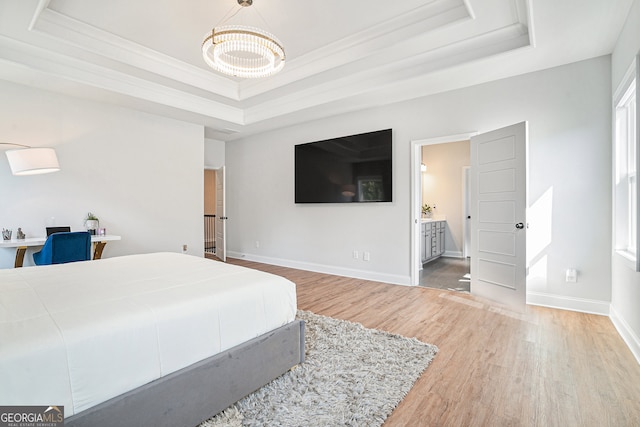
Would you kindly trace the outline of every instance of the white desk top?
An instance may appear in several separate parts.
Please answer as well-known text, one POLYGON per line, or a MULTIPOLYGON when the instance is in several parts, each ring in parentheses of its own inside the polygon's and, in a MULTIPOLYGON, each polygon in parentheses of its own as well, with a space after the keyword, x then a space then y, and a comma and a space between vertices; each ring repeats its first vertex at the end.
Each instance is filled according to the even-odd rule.
MULTIPOLYGON (((45 235, 41 237, 35 237, 23 239, 0 240, 0 248, 15 248, 23 246, 31 247, 34 246, 43 246, 47 238, 45 235)), ((117 235, 91 235, 91 242, 112 241, 121 240, 121 236, 117 235)))

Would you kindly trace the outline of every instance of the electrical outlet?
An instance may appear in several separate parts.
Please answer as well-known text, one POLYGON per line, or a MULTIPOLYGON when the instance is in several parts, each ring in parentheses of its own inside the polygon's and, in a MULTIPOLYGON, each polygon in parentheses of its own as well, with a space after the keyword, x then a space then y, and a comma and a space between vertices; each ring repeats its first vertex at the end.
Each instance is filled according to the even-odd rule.
POLYGON ((368 252, 364 252, 363 255, 363 260, 366 261, 370 261, 370 253, 368 252))
POLYGON ((354 259, 358 259, 359 257, 359 252, 357 250, 353 250, 353 257, 354 259))
POLYGON ((258 248, 260 247, 260 241, 256 240, 255 243, 255 247, 258 248))
POLYGON ((188 245, 187 244, 183 244, 182 247, 182 253, 187 253, 188 247, 188 245))

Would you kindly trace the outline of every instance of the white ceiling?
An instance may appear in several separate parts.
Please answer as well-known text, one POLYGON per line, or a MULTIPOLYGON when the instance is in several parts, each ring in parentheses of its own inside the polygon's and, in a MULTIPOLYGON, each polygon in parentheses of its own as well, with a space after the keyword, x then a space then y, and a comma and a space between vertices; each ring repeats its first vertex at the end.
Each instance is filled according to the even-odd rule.
POLYGON ((316 0, 254 0, 254 6, 242 10, 230 22, 257 26, 276 34, 286 47, 287 63, 282 73, 261 80, 242 80, 223 76, 207 68, 199 51, 204 35, 239 7, 236 0, 0 0, 0 78, 73 95, 122 105, 205 125, 207 137, 226 141, 278 127, 454 89, 604 55, 611 52, 633 0, 316 0))

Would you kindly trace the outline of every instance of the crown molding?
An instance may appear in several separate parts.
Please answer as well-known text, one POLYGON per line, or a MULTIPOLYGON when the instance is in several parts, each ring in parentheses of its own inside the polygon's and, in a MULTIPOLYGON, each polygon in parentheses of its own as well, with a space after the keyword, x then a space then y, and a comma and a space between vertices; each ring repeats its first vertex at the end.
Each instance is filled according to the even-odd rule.
MULTIPOLYGON (((444 69, 457 66, 489 56, 497 55, 529 46, 529 38, 526 27, 519 23, 514 24, 492 31, 477 37, 473 37, 384 65, 373 66, 359 72, 340 72, 338 77, 308 87, 286 95, 282 95, 245 109, 245 124, 251 124, 301 110, 312 108, 317 105, 330 103, 371 92, 377 92, 383 89, 391 93, 394 87, 399 89, 407 81, 413 81, 444 69)), ((412 91, 398 91, 396 96, 392 96, 393 102, 397 102, 431 94, 431 89, 427 94, 418 84, 412 91)), ((390 102, 389 98, 385 96, 385 102, 390 102)))
POLYGON ((276 87, 284 86, 374 55, 382 58, 397 45, 420 35, 428 34, 436 30, 460 21, 471 19, 471 14, 462 0, 436 0, 428 3, 418 8, 340 40, 315 50, 288 62, 285 71, 275 75, 266 80, 245 80, 240 82, 240 93, 243 100, 262 94, 276 87))
POLYGON ((309 53, 300 58, 289 61, 285 70, 269 79, 237 81, 186 63, 82 22, 48 8, 49 0, 41 0, 35 10, 30 29, 34 31, 85 51, 143 70, 219 95, 234 101, 242 101, 336 68, 369 56, 380 49, 384 49, 411 38, 471 17, 467 4, 462 0, 433 0, 411 11, 309 53))
POLYGON ((2 59, 6 62, 15 64, 52 75, 64 80, 90 86, 143 100, 152 102, 209 117, 213 117, 236 124, 244 124, 244 114, 242 109, 224 104, 121 72, 116 70, 52 52, 46 49, 0 35, 0 47, 3 53, 2 59))
POLYGON ((134 103, 139 100, 181 111, 176 117, 189 115, 204 123, 223 123, 215 126, 220 134, 239 136, 246 130, 270 127, 312 114, 324 116, 375 106, 383 103, 398 102, 447 90, 449 83, 437 87, 429 82, 442 71, 529 46, 534 42, 530 0, 510 0, 510 13, 504 13, 497 22, 478 20, 468 0, 432 0, 410 11, 290 61, 281 73, 264 80, 235 80, 181 61, 48 8, 49 0, 40 0, 33 14, 30 33, 20 35, 21 40, 0 36, 0 46, 8 52, 3 58, 12 63, 55 76, 59 80, 77 83, 128 97, 134 103), (498 21, 503 28, 492 28, 498 21))
POLYGON ((36 11, 32 25, 34 31, 80 48, 95 55, 106 57, 112 60, 156 74, 210 92, 214 93, 235 101, 239 101, 238 83, 217 73, 196 67, 108 32, 102 30, 47 8, 36 11))

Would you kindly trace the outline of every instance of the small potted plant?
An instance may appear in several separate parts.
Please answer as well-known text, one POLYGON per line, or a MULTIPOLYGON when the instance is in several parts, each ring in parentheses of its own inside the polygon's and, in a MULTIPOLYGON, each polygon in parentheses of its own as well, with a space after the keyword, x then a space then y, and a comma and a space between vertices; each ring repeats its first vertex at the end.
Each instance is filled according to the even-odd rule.
POLYGON ((84 222, 85 227, 90 234, 95 235, 99 226, 99 219, 93 213, 89 212, 88 212, 84 222))
POLYGON ((426 203, 422 205, 422 213, 425 218, 430 218, 432 214, 432 209, 430 205, 426 203))

